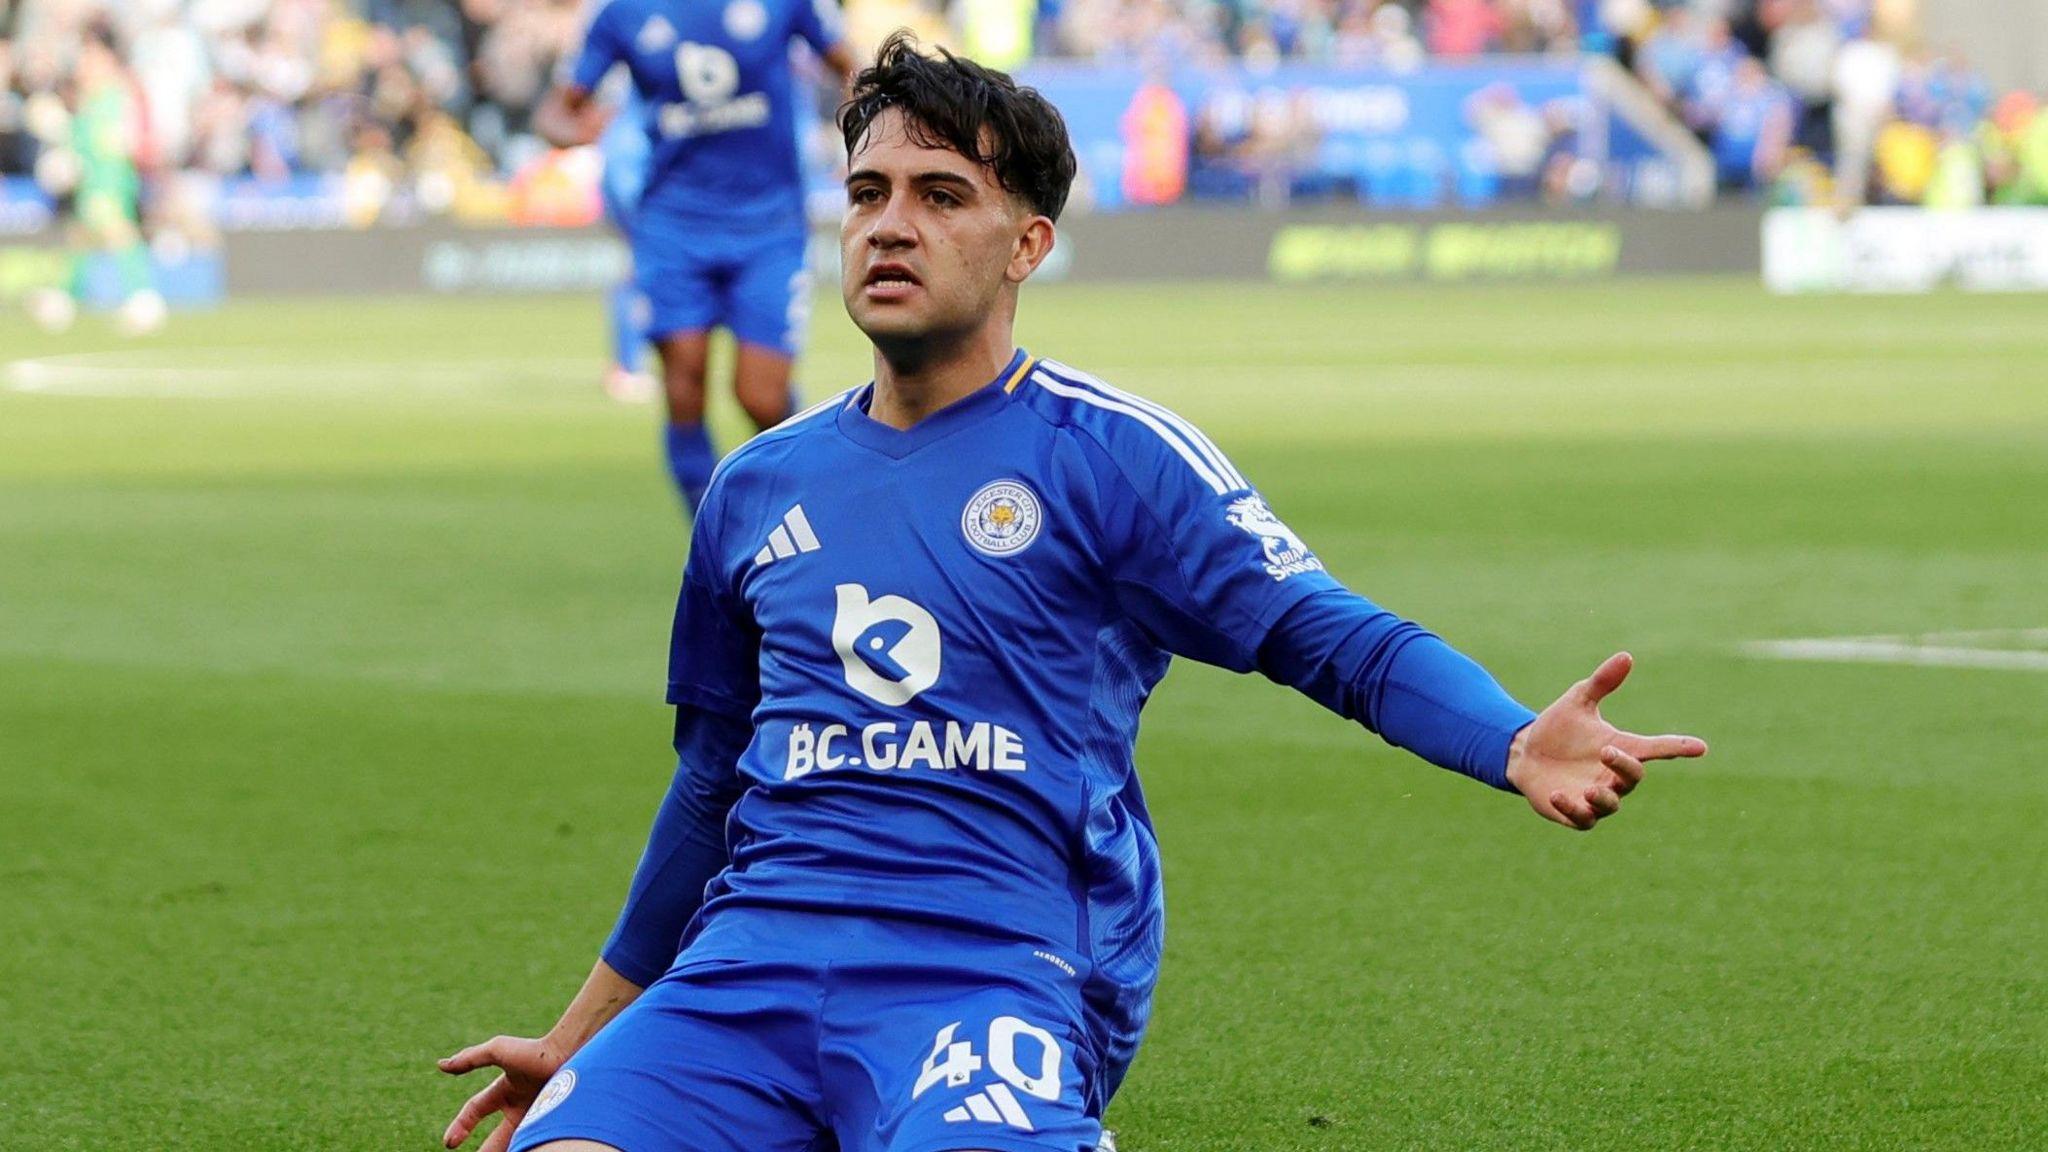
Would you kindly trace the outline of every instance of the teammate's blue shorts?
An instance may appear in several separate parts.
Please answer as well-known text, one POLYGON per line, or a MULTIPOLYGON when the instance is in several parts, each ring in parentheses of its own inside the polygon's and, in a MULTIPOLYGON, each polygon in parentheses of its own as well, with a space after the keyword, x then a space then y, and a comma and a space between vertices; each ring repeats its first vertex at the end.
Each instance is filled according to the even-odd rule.
POLYGON ((1089 971, 1076 956, 918 926, 829 915, 730 909, 713 918, 667 973, 576 1054, 544 1089, 513 1140, 514 1152, 565 1139, 594 1140, 628 1152, 1085 1152, 1097 1148, 1105 1092, 1080 993, 1089 971))
POLYGON ((657 341, 676 334, 725 327, 740 341, 791 356, 798 354, 809 312, 809 284, 805 260, 808 235, 802 227, 744 233, 723 231, 650 212, 643 207, 633 219, 631 238, 637 285, 651 306, 649 337, 657 341))

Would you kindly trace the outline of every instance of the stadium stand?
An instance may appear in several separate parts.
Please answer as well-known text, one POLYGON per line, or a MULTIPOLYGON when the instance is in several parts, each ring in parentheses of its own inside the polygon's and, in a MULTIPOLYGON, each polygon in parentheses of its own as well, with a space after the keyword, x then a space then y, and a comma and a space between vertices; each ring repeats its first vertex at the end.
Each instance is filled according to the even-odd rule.
MULTIPOLYGON (((1723 195, 1759 195, 1776 204, 2048 204, 2048 118, 2029 92, 1996 93, 1956 55, 1927 48, 1909 0, 945 0, 849 0, 848 27, 862 41, 901 26, 1004 65, 1047 72, 1049 92, 1078 69, 1132 76, 1109 126, 1123 180, 1093 179, 1096 207, 1208 198, 1289 201, 1341 195, 1393 206, 1592 199, 1615 183, 1580 164, 1589 127, 1570 99, 1524 83, 1524 71, 1458 94, 1449 114, 1477 148, 1418 135, 1379 142, 1330 130, 1308 100, 1189 100, 1185 86, 1142 82, 1171 72, 1314 78, 1358 70, 1420 77, 1448 61, 1545 62, 1560 76, 1584 59, 1613 58, 1706 146, 1723 195)), ((74 46, 95 23, 109 26, 128 63, 151 223, 193 235, 297 210, 294 189, 339 189, 346 224, 434 215, 543 224, 585 222, 595 214, 593 161, 548 149, 530 129, 532 112, 585 19, 577 0, 0 0, 0 206, 33 200, 65 142, 74 46)), ((813 153, 829 168, 834 144, 821 115, 813 153)))

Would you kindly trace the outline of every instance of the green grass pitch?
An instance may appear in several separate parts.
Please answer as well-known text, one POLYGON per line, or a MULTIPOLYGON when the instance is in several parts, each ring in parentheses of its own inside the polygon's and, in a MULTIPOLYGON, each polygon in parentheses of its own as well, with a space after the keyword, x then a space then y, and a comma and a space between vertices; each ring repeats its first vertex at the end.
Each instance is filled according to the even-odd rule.
MULTIPOLYGON (((1709 761, 1657 769, 1617 821, 1586 837, 1542 823, 1518 801, 1417 763, 1264 681, 1179 665, 1148 714, 1139 757, 1165 844, 1171 944, 1149 1043, 1110 1116, 1128 1152, 1340 1150, 2016 1149, 2048 1147, 2048 671, 1899 664, 1765 661, 1741 651, 1748 640, 2048 628, 2048 314, 2039 298, 1770 299, 1748 283, 1707 282, 1421 291, 1043 287, 1026 297, 1024 342, 1170 404, 1204 425, 1343 579, 1448 635, 1537 705, 1625 645, 1640 665, 1608 711, 1622 725, 1707 736, 1709 761)), ((0 1149, 429 1149, 467 1091, 431 1064, 463 1041, 546 1027, 601 943, 670 770, 660 684, 668 614, 686 537, 658 466, 654 413, 599 399, 600 316, 593 300, 240 304, 125 344, 89 322, 62 341, 0 316, 0 1085, 0 1149)), ((865 352, 833 300, 823 299, 805 378, 814 393, 866 378, 865 352)), ((2023 653, 2048 646, 2017 631, 1968 643, 2023 653)))

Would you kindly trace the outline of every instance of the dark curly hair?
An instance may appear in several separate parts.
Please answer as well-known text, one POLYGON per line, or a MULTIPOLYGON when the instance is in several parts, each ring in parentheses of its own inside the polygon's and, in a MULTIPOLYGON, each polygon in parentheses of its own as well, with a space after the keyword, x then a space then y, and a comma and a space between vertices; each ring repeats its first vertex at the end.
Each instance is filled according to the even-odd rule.
POLYGON ((1065 205, 1078 167, 1061 114, 1035 89, 1020 86, 1009 76, 936 47, 935 55, 924 55, 912 34, 898 30, 881 45, 874 63, 856 75, 850 97, 840 110, 838 120, 849 156, 884 110, 901 109, 910 139, 920 146, 948 149, 989 168, 1002 189, 1023 199, 1036 212, 1056 221, 1065 205))

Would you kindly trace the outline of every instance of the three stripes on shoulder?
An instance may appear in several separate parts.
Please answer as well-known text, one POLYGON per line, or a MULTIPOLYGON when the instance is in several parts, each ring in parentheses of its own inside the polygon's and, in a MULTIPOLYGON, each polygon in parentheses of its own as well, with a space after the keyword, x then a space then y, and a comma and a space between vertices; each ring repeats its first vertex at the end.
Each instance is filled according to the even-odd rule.
POLYGON ((754 563, 758 566, 799 554, 817 551, 822 547, 799 503, 783 515, 782 523, 771 532, 768 542, 754 557, 754 563))

